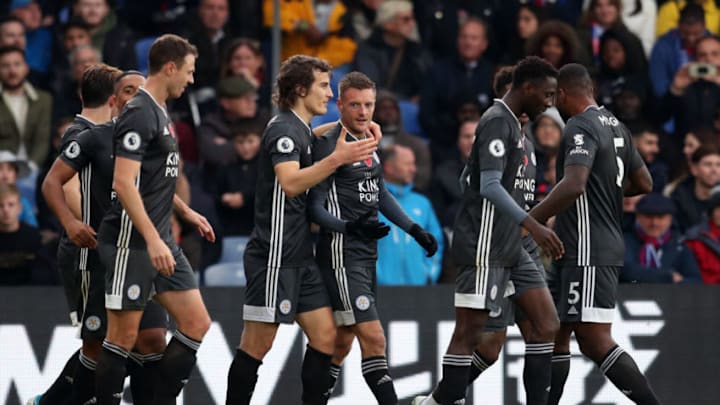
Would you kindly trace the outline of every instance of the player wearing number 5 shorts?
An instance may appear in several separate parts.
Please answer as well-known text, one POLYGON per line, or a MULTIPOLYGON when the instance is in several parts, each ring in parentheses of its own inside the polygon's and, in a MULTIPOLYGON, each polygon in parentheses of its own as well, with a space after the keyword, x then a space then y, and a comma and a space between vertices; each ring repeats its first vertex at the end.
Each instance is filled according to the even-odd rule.
POLYGON ((622 197, 651 192, 652 178, 632 142, 629 131, 610 111, 596 105, 593 96, 593 82, 583 65, 571 64, 564 66, 559 72, 557 106, 563 115, 570 118, 565 128, 557 161, 557 176, 559 182, 542 202, 531 210, 531 215, 542 223, 552 216, 556 216, 555 229, 567 249, 565 256, 555 263, 557 270, 557 293, 556 302, 561 323, 561 328, 556 338, 553 365, 550 404, 558 404, 569 369, 569 341, 573 331, 582 352, 599 366, 604 374, 627 396, 637 404, 650 405, 659 403, 633 359, 616 344, 611 335, 611 323, 614 317, 619 270, 624 261, 624 243, 621 225, 622 197))

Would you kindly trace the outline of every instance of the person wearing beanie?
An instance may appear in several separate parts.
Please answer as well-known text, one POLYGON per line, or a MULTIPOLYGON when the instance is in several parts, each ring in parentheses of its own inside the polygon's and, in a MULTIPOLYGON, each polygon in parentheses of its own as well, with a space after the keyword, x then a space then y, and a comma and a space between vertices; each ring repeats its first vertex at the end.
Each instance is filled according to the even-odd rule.
POLYGON ((720 284, 720 187, 714 187, 712 196, 708 202, 708 207, 707 211, 708 219, 702 223, 690 229, 686 235, 686 243, 696 258, 702 280, 706 284, 720 284))
POLYGON ((536 145, 536 150, 535 152, 537 161, 536 178, 536 182, 539 194, 546 195, 556 182, 556 177, 555 164, 562 137, 562 132, 565 126, 565 123, 556 107, 550 107, 535 120, 530 127, 530 131, 536 145))
POLYGON ((626 247, 624 265, 619 276, 620 282, 633 283, 697 283, 701 282, 699 268, 691 250, 683 242, 683 238, 678 232, 671 229, 675 207, 671 200, 659 193, 654 192, 646 195, 639 200, 636 206, 636 221, 633 230, 625 233, 624 238, 626 247))

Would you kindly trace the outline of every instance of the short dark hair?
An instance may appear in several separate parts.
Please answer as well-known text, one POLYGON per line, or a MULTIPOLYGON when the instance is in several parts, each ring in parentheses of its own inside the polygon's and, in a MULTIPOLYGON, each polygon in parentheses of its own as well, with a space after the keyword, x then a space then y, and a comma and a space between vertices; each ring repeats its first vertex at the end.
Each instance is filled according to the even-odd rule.
POLYGON ((24 23, 21 19, 14 15, 7 15, 7 16, 0 18, 0 26, 13 22, 18 23, 24 27, 24 23))
POLYGON ((2 57, 8 54, 15 53, 19 53, 23 58, 25 61, 25 53, 21 48, 14 46, 7 46, 3 47, 0 47, 0 57, 2 57))
POLYGON ((181 67, 185 62, 185 57, 190 54, 197 57, 198 53, 197 48, 186 39, 173 34, 165 34, 156 39, 151 46, 148 57, 149 63, 149 74, 153 74, 157 73, 162 69, 164 65, 170 62, 174 62, 177 67, 181 67))
POLYGON ((695 164, 699 163, 704 157, 711 155, 720 155, 720 150, 717 145, 713 144, 702 144, 691 154, 691 163, 695 164))
POLYGON ((694 2, 688 2, 686 6, 680 11, 679 24, 697 24, 699 23, 705 25, 705 13, 701 5, 694 2))
POLYGON ((592 93, 593 89, 593 81, 587 69, 583 65, 575 63, 571 63, 564 66, 560 69, 557 77, 558 79, 558 88, 561 88, 568 92, 576 94, 585 94, 592 93))
POLYGON ((338 83, 338 97, 341 98, 342 94, 347 90, 351 88, 361 90, 369 89, 376 90, 376 85, 369 77, 362 73, 357 71, 353 71, 344 76, 338 83))
POLYGON ((89 25, 82 20, 78 18, 73 18, 67 23, 62 27, 62 33, 64 37, 70 29, 76 28, 88 31, 89 34, 90 29, 89 25))
POLYGON ((122 75, 122 71, 114 67, 102 63, 91 66, 84 71, 81 80, 80 90, 82 102, 84 108, 94 108, 99 107, 106 103, 109 97, 113 95, 116 81, 119 76, 122 75))
POLYGON ((261 136, 263 131, 263 126, 261 122, 256 119, 246 121, 242 121, 235 123, 231 125, 230 130, 233 139, 240 137, 245 137, 251 135, 256 135, 261 136))
POLYGON ((314 74, 315 71, 324 72, 332 72, 332 66, 327 62, 319 58, 305 55, 296 55, 289 58, 282 63, 276 81, 276 93, 274 97, 277 104, 281 107, 289 108, 293 106, 302 92, 306 92, 312 85, 315 79, 314 74))
POLYGON ((498 97, 502 97, 505 92, 505 88, 512 85, 513 79, 514 66, 504 66, 496 71, 493 81, 493 90, 497 98, 498 97))
POLYGON ((3 199, 9 196, 13 196, 13 195, 19 198, 20 198, 20 193, 18 187, 14 184, 0 184, 0 199, 3 199))
POLYGON ((525 82, 535 82, 549 78, 556 78, 558 75, 558 71, 550 63, 543 59, 535 56, 529 56, 524 58, 515 66, 512 77, 512 88, 515 89, 520 88, 525 82))

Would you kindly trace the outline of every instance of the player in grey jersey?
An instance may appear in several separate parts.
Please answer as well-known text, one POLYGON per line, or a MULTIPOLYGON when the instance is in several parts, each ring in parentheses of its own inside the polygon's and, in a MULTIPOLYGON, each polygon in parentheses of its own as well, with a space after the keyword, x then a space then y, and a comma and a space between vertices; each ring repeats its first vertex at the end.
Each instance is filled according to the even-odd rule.
MULTIPOLYGON (((548 62, 536 57, 529 57, 522 60, 515 68, 511 90, 484 113, 477 128, 475 142, 464 173, 466 184, 462 204, 455 221, 452 251, 454 262, 460 265, 455 288, 456 326, 443 363, 443 377, 431 396, 414 398, 413 405, 459 404, 464 402, 473 352, 490 311, 497 311, 507 283, 510 269, 529 260, 528 254, 521 246, 521 224, 551 257, 561 257, 563 253, 562 244, 556 234, 525 213, 524 145, 518 116, 525 112, 531 119, 553 105, 555 95, 557 71, 548 62)), ((543 366, 549 370, 549 357, 543 366)))
POLYGON ((573 332, 581 351, 598 365, 604 374, 626 395, 637 404, 654 405, 660 403, 632 358, 617 345, 611 334, 611 324, 614 317, 619 269, 623 266, 624 244, 621 222, 623 197, 646 193, 652 191, 652 179, 640 156, 634 147, 628 130, 608 111, 596 104, 593 91, 593 82, 584 66, 576 64, 568 64, 561 69, 558 78, 558 107, 563 115, 570 117, 565 128, 557 162, 557 184, 545 199, 530 211, 540 223, 556 215, 555 228, 566 246, 566 255, 554 264, 557 268, 557 293, 556 302, 562 325, 555 342, 550 400, 549 404, 558 404, 569 371, 570 355, 569 351, 570 337, 573 332))
MULTIPOLYGON (((375 291, 376 281, 377 240, 385 236, 390 228, 376 220, 379 211, 415 238, 431 257, 438 248, 433 236, 410 219, 385 187, 379 157, 375 155, 370 159, 341 166, 329 177, 311 190, 309 198, 309 211, 312 220, 322 226, 316 254, 318 264, 330 296, 338 329, 331 371, 333 387, 339 374, 342 362, 349 352, 355 337, 359 340, 362 353, 362 372, 367 383, 380 405, 396 405, 398 401, 385 356, 385 336, 377 314, 375 291)), ((346 137, 349 143, 364 138, 374 110, 376 95, 375 83, 361 72, 350 72, 339 83, 338 107, 341 115, 339 122, 325 134, 316 139, 313 149, 313 160, 320 160, 331 154, 338 137, 346 137)))

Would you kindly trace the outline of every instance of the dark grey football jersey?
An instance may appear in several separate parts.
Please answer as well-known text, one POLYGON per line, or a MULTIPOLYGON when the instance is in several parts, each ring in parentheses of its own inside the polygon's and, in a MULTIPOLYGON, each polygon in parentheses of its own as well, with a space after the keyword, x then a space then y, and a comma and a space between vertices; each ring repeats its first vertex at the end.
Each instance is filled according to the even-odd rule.
MULTIPOLYGON (((378 156, 374 154, 373 158, 365 161, 341 166, 329 177, 313 189, 311 193, 317 192, 326 196, 325 207, 330 214, 344 221, 353 221, 371 212, 370 219, 377 219, 381 192, 384 187, 381 164, 378 156)), ((322 228, 320 234, 316 252, 318 263, 325 267, 336 268, 345 267, 349 265, 363 265, 374 266, 377 258, 377 241, 361 240, 350 235, 335 232, 322 228)), ((328 156, 334 151, 336 143, 343 127, 339 124, 323 136, 315 139, 313 150, 313 160, 317 162, 328 156)), ((348 133, 345 138, 350 142, 358 140, 348 133)))
POLYGON ((313 136, 308 124, 304 122, 291 110, 283 110, 269 122, 263 134, 258 164, 259 168, 255 199, 255 225, 245 252, 247 258, 271 268, 304 266, 313 263, 312 236, 310 230, 310 222, 307 215, 307 192, 291 198, 286 196, 275 174, 274 167, 280 163, 294 161, 299 163, 301 169, 312 165, 312 144, 313 136))
MULTIPOLYGON (((173 209, 173 202, 179 170, 180 156, 172 123, 164 108, 157 103, 147 91, 142 88, 127 104, 115 125, 113 148, 114 156, 134 160, 141 163, 140 172, 135 180, 148 216, 162 238, 168 243, 173 243, 170 220, 173 209)), ((145 248, 145 240, 134 227, 127 213, 123 208, 119 200, 115 200, 103 220, 99 236, 102 241, 115 244, 120 247, 145 248)))
POLYGON ((484 170, 502 171, 502 185, 520 207, 525 207, 525 195, 534 191, 534 183, 525 180, 527 157, 525 153, 525 145, 519 121, 506 104, 498 99, 482 116, 476 130, 476 138, 464 173, 466 177, 463 181, 467 182, 454 227, 452 253, 456 264, 483 267, 496 266, 509 267, 515 265, 520 255, 520 226, 511 217, 496 209, 493 203, 481 196, 479 192, 480 179, 484 170))
POLYGON ((644 163, 633 145, 629 131, 607 109, 591 106, 582 113, 570 119, 565 128, 557 160, 557 176, 558 182, 563 176, 565 167, 573 165, 582 165, 591 168, 585 191, 569 209, 558 214, 555 223, 556 232, 564 244, 565 254, 561 261, 564 265, 589 266, 622 266, 624 262, 624 243, 621 223, 622 213, 623 185, 627 174, 640 168, 644 163))

